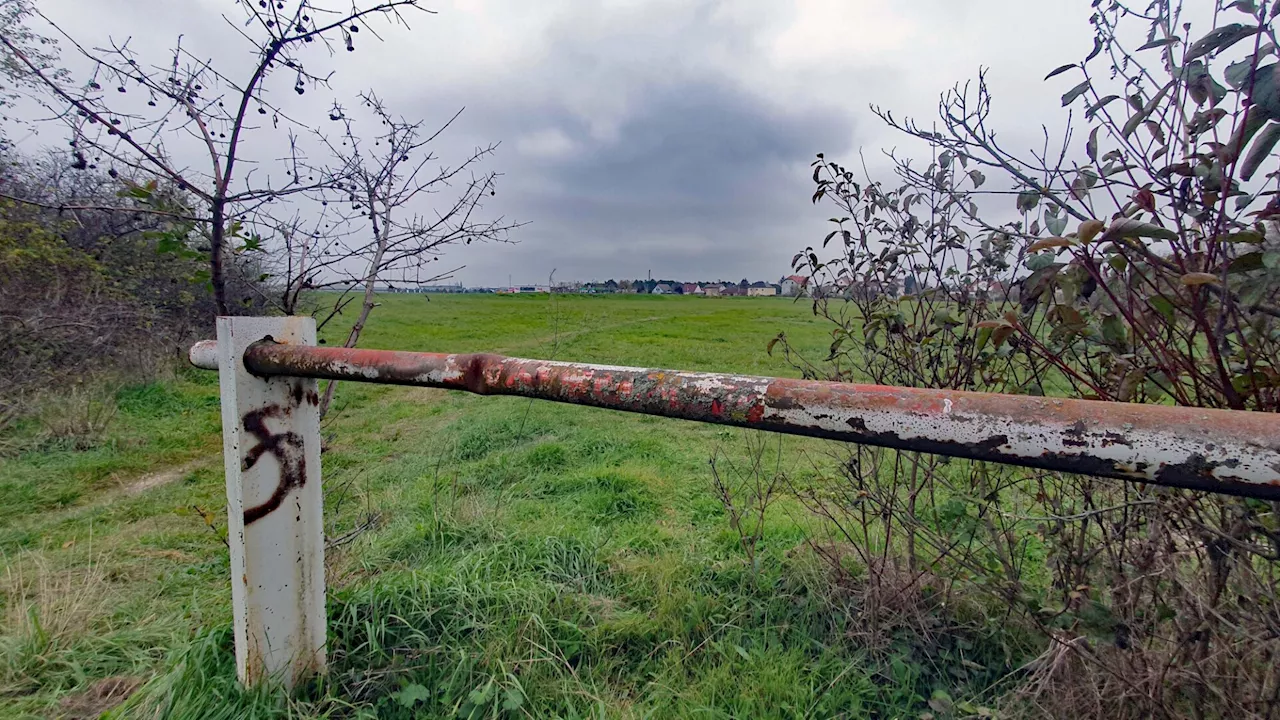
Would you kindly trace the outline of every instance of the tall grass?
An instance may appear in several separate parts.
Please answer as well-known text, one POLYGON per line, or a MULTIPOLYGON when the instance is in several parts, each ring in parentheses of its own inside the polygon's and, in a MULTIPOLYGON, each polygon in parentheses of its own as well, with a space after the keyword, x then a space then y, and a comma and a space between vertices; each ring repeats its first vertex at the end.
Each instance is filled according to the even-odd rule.
MULTIPOLYGON (((746 468, 753 462, 743 431, 593 409, 356 384, 343 385, 329 426, 324 465, 328 533, 337 537, 377 516, 372 528, 328 552, 330 672, 292 699, 268 690, 245 692, 235 682, 225 548, 191 506, 218 513, 224 505, 214 377, 185 373, 171 382, 120 390, 112 443, 87 451, 48 451, 0 460, 0 499, 15 510, 0 520, 5 569, 23 580, 7 589, 0 645, 5 648, 0 715, 48 717, 107 677, 138 677, 146 682, 111 713, 127 718, 443 717, 682 718, 919 716, 939 689, 956 698, 975 696, 1012 662, 991 648, 954 646, 928 652, 905 639, 887 653, 871 657, 854 637, 860 610, 832 591, 830 579, 804 543, 810 521, 793 501, 772 503, 761 520, 751 560, 715 493, 709 459, 746 468), (32 626, 23 607, 40 606, 39 583, 81 603, 76 622, 47 650, 31 653, 32 626), (209 463, 138 496, 113 492, 142 474, 204 456, 209 463)), ((780 328, 817 348, 830 344, 802 307, 780 299, 563 298, 554 325, 545 299, 388 297, 368 330, 369 347, 459 351, 482 350, 589 361, 785 375, 783 361, 765 355, 764 345, 780 328)), ((829 462, 824 442, 786 438, 779 449, 788 465, 800 468, 829 462)))

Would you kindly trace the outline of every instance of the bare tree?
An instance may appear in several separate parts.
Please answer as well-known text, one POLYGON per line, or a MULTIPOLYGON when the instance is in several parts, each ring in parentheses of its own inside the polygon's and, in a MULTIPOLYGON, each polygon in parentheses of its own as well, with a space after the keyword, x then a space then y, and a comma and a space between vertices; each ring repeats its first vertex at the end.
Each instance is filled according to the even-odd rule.
MULTIPOLYGON (((353 52, 360 30, 376 36, 371 21, 405 22, 401 11, 418 8, 417 0, 386 0, 337 10, 312 0, 236 0, 242 18, 223 18, 247 43, 254 58, 242 77, 221 69, 231 63, 196 56, 179 39, 161 63, 136 53, 129 39, 99 47, 82 44, 22 0, 7 0, 0 14, 7 32, 0 33, 0 66, 16 81, 10 90, 31 98, 50 113, 48 120, 63 124, 69 132, 73 169, 90 169, 106 163, 109 173, 156 178, 193 196, 200 209, 192 214, 208 242, 200 249, 207 254, 218 313, 228 313, 226 258, 230 252, 259 249, 262 239, 247 231, 249 219, 263 220, 279 202, 301 193, 321 191, 338 179, 309 165, 295 143, 299 132, 313 129, 271 101, 267 86, 279 72, 292 76, 295 93, 326 84, 331 73, 313 70, 304 60, 310 45, 319 43, 332 57, 339 46, 353 52), (246 153, 246 140, 253 132, 267 127, 288 132, 289 151, 283 159, 284 176, 242 169, 253 163, 246 153), (88 80, 80 81, 56 68, 25 21, 38 17, 90 67, 88 80), (208 159, 199 169, 183 164, 201 154, 208 159)), ((144 186, 138 186, 127 209, 132 213, 151 200, 144 186)), ((38 199, 14 198, 39 204, 38 199)))
MULTIPOLYGON (((432 133, 424 132, 424 122, 407 120, 392 113, 374 93, 361 94, 359 109, 381 125, 382 132, 367 139, 359 134, 356 120, 348 110, 335 103, 328 116, 343 127, 340 135, 319 137, 338 161, 323 195, 330 221, 303 233, 296 226, 288 233, 285 283, 286 311, 294 312, 302 291, 343 287, 324 323, 342 311, 360 290, 361 305, 343 346, 354 348, 374 307, 379 283, 410 285, 434 282, 451 276, 458 268, 441 271, 433 269, 447 246, 491 241, 508 242, 508 232, 519 225, 500 217, 482 217, 483 199, 495 195, 498 173, 478 167, 495 152, 496 145, 477 147, 455 164, 442 164, 430 145, 461 116, 461 109, 432 133)), ((329 407, 336 385, 330 382, 321 404, 322 413, 329 407)))

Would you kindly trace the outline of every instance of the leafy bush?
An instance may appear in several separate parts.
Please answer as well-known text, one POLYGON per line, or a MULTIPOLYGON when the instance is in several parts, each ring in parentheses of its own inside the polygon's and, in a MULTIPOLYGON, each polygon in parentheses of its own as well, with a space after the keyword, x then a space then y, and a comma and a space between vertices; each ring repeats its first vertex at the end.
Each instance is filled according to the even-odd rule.
MULTIPOLYGON (((879 383, 1277 412, 1280 408, 1280 198, 1273 150, 1280 137, 1280 96, 1271 3, 1223 2, 1198 40, 1177 3, 1155 0, 1141 13, 1116 2, 1094 3, 1095 46, 1084 61, 1058 67, 1045 79, 1073 78, 1061 101, 1070 108, 1061 137, 1027 153, 1009 149, 991 126, 993 101, 983 76, 942 96, 937 124, 921 125, 876 108, 880 118, 928 148, 926 164, 889 152, 896 181, 888 185, 819 155, 814 165, 815 200, 834 204, 841 213, 821 245, 797 254, 794 265, 809 277, 815 313, 832 323, 833 341, 826 359, 800 357, 781 337, 781 350, 809 376, 848 380, 863 372, 879 383)), ((873 639, 887 632, 1004 634, 1014 625, 1038 631, 1046 641, 1041 657, 1026 665, 1005 703, 1021 712, 1118 717, 1264 717, 1272 713, 1277 628, 1275 598, 1280 524, 1272 504, 862 448, 850 452, 843 476, 799 488, 800 499, 827 521, 834 536, 818 544, 846 584, 866 601, 860 629, 873 639), (940 628, 934 620, 961 601, 985 606, 961 627, 940 628)))
MULTIPOLYGON (((24 418, 38 418, 37 439, 64 438, 79 446, 93 443, 115 410, 109 401, 77 404, 76 399, 97 394, 89 386, 133 379, 149 379, 179 355, 191 339, 211 333, 214 310, 212 292, 189 224, 142 212, 132 216, 94 210, 73 209, 100 196, 147 194, 153 205, 180 205, 181 198, 153 184, 140 186, 119 178, 62 173, 55 157, 44 163, 0 156, 5 175, 0 192, 26 201, 0 200, 0 380, 7 388, 0 402, 0 433, 24 418), (40 418, 66 420, 73 405, 82 411, 73 431, 64 432, 40 418)), ((234 286, 242 312, 261 308, 255 288, 246 281, 234 286)))

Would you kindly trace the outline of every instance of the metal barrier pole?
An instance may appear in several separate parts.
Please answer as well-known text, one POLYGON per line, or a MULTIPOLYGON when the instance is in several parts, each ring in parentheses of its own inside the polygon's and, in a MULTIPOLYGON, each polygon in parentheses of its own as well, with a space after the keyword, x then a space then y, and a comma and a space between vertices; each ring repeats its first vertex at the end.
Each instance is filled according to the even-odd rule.
MULTIPOLYGON (((480 394, 511 395, 866 444, 1271 500, 1280 500, 1280 414, 839 383, 510 358, 491 354, 443 354, 314 347, 260 343, 247 348, 244 363, 259 375, 337 379, 462 390, 480 394)), ((207 341, 192 348, 192 363, 204 368, 217 348, 207 341)))
POLYGON ((297 377, 266 377, 252 373, 243 363, 246 348, 265 339, 300 346, 315 345, 315 322, 309 317, 265 318, 221 317, 217 320, 218 342, 201 359, 206 368, 212 363, 220 372, 220 383, 237 676, 248 687, 272 680, 291 688, 325 669, 326 618, 318 398, 316 380, 297 377))

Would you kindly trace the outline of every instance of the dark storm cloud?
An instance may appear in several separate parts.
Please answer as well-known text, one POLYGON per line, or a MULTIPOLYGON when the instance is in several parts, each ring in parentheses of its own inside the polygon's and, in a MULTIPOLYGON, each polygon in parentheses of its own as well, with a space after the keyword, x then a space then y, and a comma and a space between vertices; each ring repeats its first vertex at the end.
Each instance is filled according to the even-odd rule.
POLYGON ((470 248, 459 256, 468 266, 461 276, 469 282, 504 282, 509 274, 525 282, 544 281, 553 268, 563 280, 653 275, 680 279, 776 278, 786 271, 789 258, 821 228, 813 220, 808 164, 816 151, 841 153, 852 147, 854 124, 848 108, 813 102, 789 103, 728 74, 698 52, 709 48, 745 54, 745 30, 713 15, 714 2, 688 6, 663 29, 660 12, 637 16, 620 11, 605 19, 601 9, 553 23, 546 33, 548 51, 486 87, 469 87, 462 125, 470 139, 503 141, 493 166, 504 174, 493 208, 528 224, 516 233, 519 245, 507 248, 470 248))
POLYGON ((636 112, 620 122, 613 137, 594 140, 580 122, 556 128, 574 149, 550 158, 515 158, 501 163, 514 189, 504 193, 504 208, 530 225, 520 231, 523 247, 514 250, 536 265, 521 269, 541 277, 555 267, 560 277, 638 276, 650 269, 664 277, 778 276, 785 268, 776 265, 800 239, 795 225, 808 206, 807 162, 816 150, 844 151, 852 134, 849 117, 838 110, 802 113, 770 103, 728 83, 709 80, 655 88, 635 102, 636 112))

